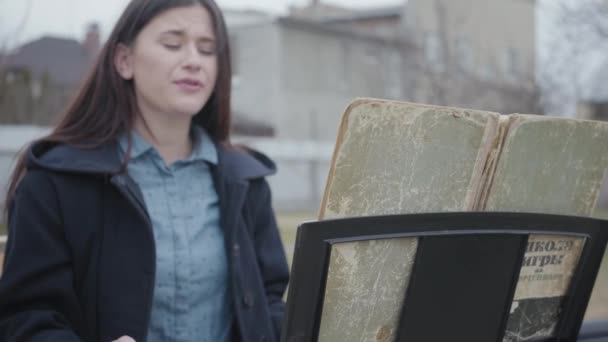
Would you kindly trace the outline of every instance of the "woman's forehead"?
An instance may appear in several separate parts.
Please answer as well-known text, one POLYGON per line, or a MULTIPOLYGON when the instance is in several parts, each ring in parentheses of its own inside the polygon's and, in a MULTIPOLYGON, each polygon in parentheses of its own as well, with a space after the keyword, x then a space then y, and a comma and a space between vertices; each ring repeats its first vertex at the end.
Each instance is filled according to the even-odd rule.
POLYGON ((150 21, 150 22, 144 30, 148 30, 156 34, 166 34, 173 35, 192 36, 204 38, 212 38, 214 35, 213 20, 208 10, 201 5, 192 5, 192 6, 172 8, 160 14, 150 21))

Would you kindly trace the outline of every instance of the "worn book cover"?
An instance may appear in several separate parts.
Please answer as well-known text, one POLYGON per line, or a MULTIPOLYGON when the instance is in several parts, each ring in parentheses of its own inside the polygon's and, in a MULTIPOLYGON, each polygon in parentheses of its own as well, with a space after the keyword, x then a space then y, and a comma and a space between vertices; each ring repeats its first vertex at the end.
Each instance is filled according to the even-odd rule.
MULTIPOLYGON (((319 219, 392 214, 456 211, 519 211, 589 215, 595 206, 600 186, 608 164, 608 127, 605 123, 527 115, 502 115, 490 112, 371 99, 357 99, 347 109, 342 118, 332 162, 319 215, 319 219)), ((417 247, 417 239, 402 239, 397 241, 357 242, 333 248, 331 254, 319 335, 322 341, 349 341, 360 335, 363 341, 392 341, 417 247)), ((533 336, 549 336, 559 317, 559 310, 585 241, 571 241, 562 237, 532 236, 529 243, 568 244, 568 250, 537 251, 533 249, 526 253, 508 325, 508 333, 504 341, 525 341, 533 336), (548 256, 553 264, 545 264, 548 256)))
MULTIPOLYGON (((463 211, 471 208, 477 195, 479 179, 498 124, 499 114, 450 108, 362 99, 350 104, 343 117, 319 219, 390 214, 447 211, 463 211)), ((344 247, 349 253, 340 252, 340 247, 332 251, 320 328, 319 341, 349 341, 358 336, 365 336, 364 341, 393 341, 398 320, 417 246, 417 238, 373 242, 356 242, 344 247)))
MULTIPOLYGON (((489 211, 534 212, 584 216, 590 216, 594 209, 608 162, 608 126, 603 122, 563 119, 541 116, 515 114, 501 117, 501 143, 496 145, 497 159, 494 170, 488 169, 486 178, 490 180, 484 188, 484 197, 480 198, 477 209, 489 211)), ((563 237, 531 236, 525 256, 504 342, 530 341, 536 338, 552 336, 559 317, 561 307, 584 244, 582 240, 563 237)))
POLYGON ((346 341, 368 341, 385 342, 394 341, 401 307, 394 303, 403 301, 417 247, 416 239, 403 238, 399 239, 373 240, 360 242, 338 243, 331 250, 322 317, 318 342, 346 341))
POLYGON ((349 106, 343 116, 320 212, 320 219, 359 216, 447 211, 464 211, 472 208, 480 186, 480 178, 498 129, 499 114, 489 112, 376 100, 358 99, 349 106))

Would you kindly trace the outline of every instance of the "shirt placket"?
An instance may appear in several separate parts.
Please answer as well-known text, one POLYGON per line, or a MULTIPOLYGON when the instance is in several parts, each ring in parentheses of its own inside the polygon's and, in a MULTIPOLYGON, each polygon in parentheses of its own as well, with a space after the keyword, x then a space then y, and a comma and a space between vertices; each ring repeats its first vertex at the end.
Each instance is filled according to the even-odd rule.
POLYGON ((171 169, 169 174, 167 192, 168 190, 169 208, 172 226, 172 230, 174 239, 175 271, 175 296, 174 301, 175 317, 175 333, 176 341, 189 341, 188 333, 190 328, 187 326, 188 320, 188 315, 190 307, 188 294, 189 290, 188 288, 191 270, 189 261, 190 257, 190 249, 185 218, 181 209, 185 204, 180 202, 179 183, 179 176, 175 169, 171 169))

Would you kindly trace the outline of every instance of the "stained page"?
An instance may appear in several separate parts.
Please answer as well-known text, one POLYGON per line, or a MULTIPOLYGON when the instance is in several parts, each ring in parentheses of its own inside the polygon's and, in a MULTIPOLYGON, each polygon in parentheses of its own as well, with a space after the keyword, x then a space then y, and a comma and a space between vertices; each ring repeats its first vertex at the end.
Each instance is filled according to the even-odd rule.
MULTIPOLYGON (((495 113, 378 100, 362 99, 356 101, 348 108, 343 117, 320 215, 320 219, 359 216, 447 211, 464 211, 472 208, 479 189, 479 182, 488 153, 492 149, 499 115, 495 113)), ((320 341, 375 341, 389 342, 394 340, 398 321, 418 243, 417 238, 358 242, 334 247, 331 257, 319 335, 320 341)))
POLYGON ((356 101, 348 108, 343 117, 321 208, 320 219, 356 216, 447 211, 464 211, 472 208, 479 188, 479 182, 487 156, 492 147, 497 129, 499 114, 488 112, 422 105, 409 103, 362 99, 356 101))
POLYGON ((417 240, 409 238, 401 239, 373 240, 362 242, 341 243, 333 246, 331 253, 318 342, 351 341, 364 341, 385 342, 394 341, 401 307, 416 253, 417 240))

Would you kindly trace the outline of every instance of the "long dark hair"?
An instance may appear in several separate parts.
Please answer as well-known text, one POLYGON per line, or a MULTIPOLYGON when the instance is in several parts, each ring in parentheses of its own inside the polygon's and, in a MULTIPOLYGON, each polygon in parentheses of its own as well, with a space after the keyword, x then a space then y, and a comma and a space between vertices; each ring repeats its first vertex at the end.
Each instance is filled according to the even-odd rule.
MULTIPOLYGON (((114 58, 119 44, 131 46, 144 26, 158 15, 172 8, 201 5, 208 10, 213 21, 217 52, 218 74, 215 87, 207 103, 193 118, 193 123, 202 126, 215 141, 225 144, 229 144, 231 82, 231 68, 227 29, 221 12, 214 0, 132 0, 119 19, 103 48, 94 67, 62 118, 49 135, 38 141, 75 145, 82 148, 95 148, 115 140, 123 133, 132 129, 138 110, 132 81, 125 80, 115 71, 114 58)), ((22 153, 10 178, 7 194, 5 214, 13 199, 16 188, 26 169, 26 153, 22 153)))

